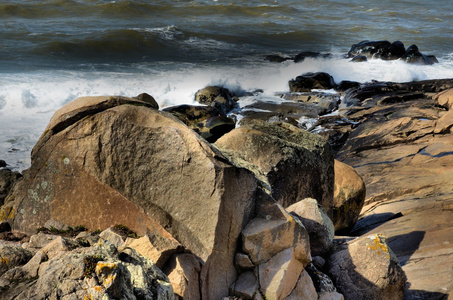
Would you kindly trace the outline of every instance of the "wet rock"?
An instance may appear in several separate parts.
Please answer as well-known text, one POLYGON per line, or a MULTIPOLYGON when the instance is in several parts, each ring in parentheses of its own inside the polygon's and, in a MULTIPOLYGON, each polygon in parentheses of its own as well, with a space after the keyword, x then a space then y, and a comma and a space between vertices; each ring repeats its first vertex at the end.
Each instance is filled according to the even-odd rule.
POLYGON ((310 240, 310 244, 311 254, 316 256, 325 254, 330 250, 333 240, 335 231, 333 223, 315 199, 307 198, 291 205, 285 209, 298 218, 307 230, 310 240))
POLYGON ((251 170, 265 185, 271 192, 273 198, 286 207, 304 198, 311 197, 319 200, 329 216, 332 212, 333 174, 333 154, 329 144, 322 137, 307 132, 285 123, 278 123, 270 124, 256 120, 254 122, 237 128, 220 138, 215 144, 234 164, 251 170))
POLYGON ((220 115, 220 112, 215 108, 211 106, 180 105, 165 108, 163 111, 169 112, 175 116, 208 141, 212 143, 216 141, 219 137, 235 128, 235 121, 231 118, 220 115))
POLYGON ((367 62, 368 60, 367 56, 363 55, 359 55, 355 56, 349 61, 354 62, 367 62))
POLYGON ((289 86, 290 92, 309 92, 313 89, 331 89, 335 87, 335 82, 332 76, 326 73, 322 72, 315 73, 306 73, 302 75, 298 76, 294 79, 289 81, 289 86))
POLYGON ((227 89, 222 87, 216 86, 208 86, 204 88, 199 90, 195 94, 195 101, 199 102, 199 103, 214 107, 219 111, 221 115, 226 115, 230 111, 236 107, 237 105, 236 101, 235 101, 232 93, 227 89))
POLYGON ((264 59, 268 61, 273 62, 280 63, 291 59, 290 57, 286 57, 279 55, 266 55, 264 59))
POLYGON ((351 58, 361 55, 359 56, 364 56, 368 58, 380 58, 383 52, 384 53, 391 45, 392 44, 388 41, 363 41, 359 43, 352 45, 347 55, 347 57, 351 58))
POLYGON ((4 160, 0 160, 0 168, 6 167, 7 165, 7 164, 4 160))
POLYGON ((407 62, 409 63, 425 65, 431 65, 438 61, 434 58, 431 58, 421 53, 416 45, 411 45, 411 46, 407 48, 406 52, 402 58, 403 59, 407 62))
POLYGON ((358 82, 344 80, 337 84, 336 89, 338 91, 345 91, 351 88, 356 88, 360 87, 360 83, 358 82))
POLYGON ((307 58, 330 58, 332 55, 329 53, 324 53, 308 51, 303 51, 305 52, 301 52, 295 56, 294 61, 295 62, 297 63, 302 62, 307 58))
POLYGON ((339 233, 340 231, 345 232, 353 228, 358 219, 366 198, 366 186, 362 179, 353 168, 335 159, 334 165, 335 173, 334 207, 334 211, 332 220, 335 227, 335 232, 339 233))
POLYGON ((399 59, 405 55, 406 51, 404 44, 400 41, 394 41, 388 48, 384 49, 384 50, 381 55, 381 59, 388 60, 395 60, 399 59))
POLYGON ((328 269, 337 289, 343 294, 346 299, 403 299, 406 281, 405 275, 395 255, 389 247, 384 237, 376 234, 364 236, 341 245, 337 249, 327 260, 328 269))

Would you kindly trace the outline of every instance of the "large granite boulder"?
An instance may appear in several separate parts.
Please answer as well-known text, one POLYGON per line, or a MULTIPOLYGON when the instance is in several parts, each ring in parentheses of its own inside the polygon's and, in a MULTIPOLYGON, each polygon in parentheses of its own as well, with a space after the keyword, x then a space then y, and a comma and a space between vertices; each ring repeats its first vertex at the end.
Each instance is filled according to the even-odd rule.
POLYGON ((389 247, 384 237, 377 234, 361 237, 337 246, 337 248, 327 261, 327 267, 337 289, 343 294, 346 299, 403 299, 406 282, 406 278, 404 272, 395 255, 389 247))
POLYGON ((327 141, 319 135, 309 133, 287 123, 271 123, 255 120, 233 130, 218 140, 215 144, 234 164, 248 169, 255 173, 256 177, 262 181, 276 200, 286 207, 305 198, 311 197, 318 200, 325 210, 328 216, 332 216, 333 179, 333 153, 327 141))
POLYGON ((57 111, 32 152, 32 165, 2 208, 1 215, 11 223, 13 228, 29 232, 33 232, 51 218, 72 226, 82 225, 92 229, 104 229, 116 224, 123 224, 140 235, 173 237, 183 246, 201 258, 205 263, 201 271, 203 295, 208 299, 215 299, 228 294, 228 288, 236 278, 236 271, 233 264, 237 240, 254 206, 253 199, 257 181, 251 172, 233 166, 198 135, 170 114, 154 110, 150 104, 136 99, 121 97, 88 97, 75 100, 57 111))

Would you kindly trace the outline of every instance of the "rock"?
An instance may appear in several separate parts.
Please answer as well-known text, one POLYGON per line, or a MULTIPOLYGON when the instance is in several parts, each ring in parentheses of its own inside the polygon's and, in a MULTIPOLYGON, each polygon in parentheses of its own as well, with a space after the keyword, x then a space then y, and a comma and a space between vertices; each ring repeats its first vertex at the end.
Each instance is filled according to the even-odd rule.
POLYGON ((200 274, 201 268, 201 264, 199 260, 194 255, 190 254, 178 254, 173 256, 170 261, 165 268, 165 272, 167 275, 172 285, 175 294, 178 295, 184 299, 192 300, 196 300, 201 299, 199 281, 200 274))
POLYGON ((228 294, 228 288, 236 279, 236 271, 233 264, 237 241, 254 208, 253 199, 257 184, 254 175, 248 171, 232 165, 217 151, 185 125, 169 114, 152 109, 147 103, 134 99, 119 97, 79 98, 56 112, 32 153, 32 166, 2 209, 2 216, 7 216, 14 228, 31 233, 52 217, 71 226, 81 225, 93 229, 104 229, 116 224, 123 224, 140 235, 148 233, 163 236, 172 236, 205 262, 202 270, 203 294, 209 298, 218 298, 228 294))
POLYGON ((8 232, 11 231, 11 227, 9 223, 5 221, 4 221, 0 223, 0 233, 8 232))
POLYGON ((453 106, 453 89, 448 89, 446 90, 441 92, 435 95, 433 98, 434 99, 436 104, 440 106, 445 108, 448 111, 452 110, 453 106))
POLYGON ((330 58, 332 55, 328 53, 322 54, 320 52, 304 51, 305 52, 301 52, 295 56, 294 61, 295 62, 297 63, 302 62, 307 58, 330 58))
MULTIPOLYGON (((33 259, 36 266, 41 261, 37 278, 30 278, 25 285, 20 282, 29 277, 30 273, 24 277, 17 277, 15 281, 10 281, 10 286, 3 290, 3 294, 8 300, 13 298, 22 299, 77 299, 92 298, 99 299, 103 298, 142 299, 156 299, 167 300, 174 299, 174 294, 166 276, 148 260, 142 257, 132 250, 119 253, 112 244, 107 242, 94 246, 77 248, 45 261, 37 254, 33 259)), ((4 280, 9 280, 3 277, 4 280)))
POLYGON ((366 196, 366 186, 362 179, 353 168, 335 159, 334 165, 335 171, 334 209, 333 218, 332 220, 334 224, 336 232, 346 232, 352 229, 357 221, 364 204, 366 196))
POLYGON ((346 299, 403 299, 406 281, 406 277, 400 265, 396 256, 388 246, 384 237, 377 234, 361 237, 341 245, 327 260, 328 269, 337 289, 343 294, 346 299))
POLYGON ((0 160, 0 168, 3 168, 7 166, 7 164, 4 160, 0 160))
POLYGON ((325 254, 330 250, 333 240, 335 231, 333 223, 315 199, 309 198, 305 199, 293 204, 286 208, 286 210, 297 217, 302 223, 307 230, 309 235, 311 254, 316 256, 325 254))
POLYGON ((363 55, 359 55, 355 56, 349 61, 354 62, 366 62, 368 61, 367 56, 363 55))
POLYGON ((301 223, 299 223, 289 215, 286 220, 270 220, 259 218, 252 219, 247 225, 242 232, 242 250, 248 255, 255 266, 267 261, 276 254, 286 249, 290 248, 294 249, 294 255, 299 261, 305 265, 311 261, 310 248, 308 233, 301 223))
POLYGON ((216 86, 208 86, 199 90, 195 94, 195 101, 199 102, 199 103, 214 107, 219 111, 221 115, 225 115, 237 106, 237 104, 233 97, 232 93, 227 89, 222 87, 216 86))
POLYGON ((246 270, 250 270, 254 269, 255 266, 248 255, 244 253, 239 253, 241 252, 235 254, 235 265, 238 270, 242 271, 246 270))
POLYGON ((409 63, 425 65, 431 65, 433 64, 438 60, 434 57, 433 59, 421 53, 416 45, 411 45, 411 46, 407 48, 406 52, 402 58, 407 62, 409 63))
POLYGON ((404 44, 400 41, 394 41, 388 48, 384 49, 384 50, 381 55, 381 59, 386 60, 395 60, 399 59, 405 55, 406 51, 404 44))
MULTIPOLYGON (((101 238, 108 241, 114 245, 118 248, 123 245, 125 244, 125 238, 124 238, 111 227, 109 227, 101 232, 99 235, 101 238)), ((143 254, 139 252, 139 253, 143 255, 143 254)))
POLYGON ((235 282, 231 288, 231 294, 242 299, 253 299, 253 298, 258 291, 259 287, 259 283, 257 278, 254 273, 255 272, 249 271, 248 272, 242 273, 239 277, 237 281, 235 282))
POLYGON ((291 293, 286 299, 287 300, 301 300, 299 299, 308 300, 316 300, 318 299, 318 295, 315 288, 312 280, 310 276, 306 270, 303 270, 301 273, 298 281, 295 288, 291 293))
POLYGON ((280 63, 292 59, 288 57, 284 57, 280 55, 268 55, 266 56, 265 56, 264 60, 268 60, 267 61, 280 63))
POLYGON ((127 238, 124 244, 119 248, 120 250, 128 247, 134 249, 143 256, 151 260, 157 267, 162 269, 170 257, 182 250, 181 244, 171 236, 161 236, 155 235, 151 238, 147 235, 137 239, 133 238, 127 238))
POLYGON ((316 291, 318 295, 318 300, 344 300, 343 295, 338 292, 333 283, 331 279, 325 274, 317 269, 314 264, 310 263, 306 267, 305 269, 311 278, 316 291))
POLYGON ((351 58, 359 55, 364 56, 368 58, 381 58, 381 55, 385 52, 386 52, 389 47, 390 49, 391 43, 388 41, 363 41, 359 43, 352 45, 347 55, 347 57, 351 58))
POLYGON ((77 247, 79 245, 69 240, 69 239, 58 236, 38 251, 39 253, 40 251, 50 259, 52 259, 59 256, 63 253, 71 250, 77 247))
POLYGON ((0 241, 0 275, 4 274, 5 272, 14 267, 23 265, 27 263, 33 256, 31 252, 23 248, 16 244, 11 244, 0 241))
POLYGON ((351 88, 359 88, 361 83, 352 81, 344 80, 337 84, 336 89, 338 91, 345 91, 351 88))
POLYGON ((158 110, 159 108, 159 106, 156 100, 150 95, 146 93, 142 93, 137 96, 133 98, 147 103, 151 105, 151 107, 158 110))
POLYGON ((319 200, 328 215, 332 214, 333 177, 333 160, 331 147, 324 138, 299 129, 286 123, 279 123, 269 124, 255 119, 255 122, 247 124, 233 130, 218 140, 215 144, 235 165, 249 169, 260 179, 271 192, 273 198, 286 207, 304 198, 311 197, 319 200))
POLYGON ((46 233, 39 232, 38 234, 32 235, 27 243, 23 244, 23 247, 35 253, 36 252, 55 239, 59 237, 56 235, 44 234, 46 233))
POLYGON ((268 261, 260 265, 259 266, 259 273, 260 291, 266 299, 284 299, 291 294, 295 287, 303 270, 303 265, 295 256, 295 248, 289 248, 278 253, 268 261))
POLYGON ((302 75, 298 76, 294 79, 289 81, 289 86, 290 92, 309 92, 313 89, 333 89, 336 85, 333 77, 326 73, 322 72, 318 72, 316 73, 306 73, 302 75))
POLYGON ((169 107, 162 110, 171 113, 204 138, 210 142, 214 142, 224 134, 235 128, 235 121, 229 117, 221 116, 218 110, 211 106, 202 106, 182 105, 169 107))
POLYGON ((14 186, 15 184, 22 176, 20 173, 11 171, 12 170, 6 169, 0 169, 0 206, 4 205, 4 201, 7 196, 14 186))

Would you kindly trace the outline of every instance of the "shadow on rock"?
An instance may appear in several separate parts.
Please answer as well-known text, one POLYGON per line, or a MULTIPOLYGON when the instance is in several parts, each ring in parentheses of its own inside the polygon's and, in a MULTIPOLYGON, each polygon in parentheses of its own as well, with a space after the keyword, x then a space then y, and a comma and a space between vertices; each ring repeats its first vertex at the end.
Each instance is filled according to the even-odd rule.
POLYGON ((413 254, 419 247, 425 236, 425 231, 414 231, 409 233, 395 236, 388 238, 388 243, 391 248, 397 256, 399 261, 402 266, 404 266, 413 254))
POLYGON ((384 223, 389 221, 403 216, 401 212, 396 213, 392 213, 381 213, 369 215, 363 218, 359 219, 352 230, 349 235, 352 236, 360 236, 378 227, 384 223))

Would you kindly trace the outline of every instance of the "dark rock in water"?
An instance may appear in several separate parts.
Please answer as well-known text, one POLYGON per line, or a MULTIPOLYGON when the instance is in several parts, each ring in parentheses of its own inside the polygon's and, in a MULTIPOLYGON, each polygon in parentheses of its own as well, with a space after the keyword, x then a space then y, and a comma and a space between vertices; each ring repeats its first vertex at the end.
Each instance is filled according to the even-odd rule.
POLYGON ((294 57, 294 62, 299 63, 297 62, 301 62, 305 60, 305 58, 328 58, 332 56, 332 55, 328 53, 326 54, 322 54, 319 52, 305 51, 296 55, 295 59, 294 57))
POLYGON ((437 59, 436 58, 432 59, 429 57, 421 53, 416 45, 411 45, 406 51, 406 52, 403 57, 404 60, 409 63, 425 65, 431 65, 435 63, 434 59, 437 61, 437 59))
POLYGON ((360 87, 360 83, 359 82, 351 81, 343 80, 345 81, 341 81, 336 87, 336 90, 339 91, 345 91, 351 88, 356 88, 360 87))
POLYGON ((209 106, 178 105, 180 106, 166 107, 163 111, 169 112, 178 118, 193 130, 199 134, 209 142, 214 142, 224 134, 235 128, 235 121, 228 117, 220 115, 219 111, 215 107, 209 106))
POLYGON ((331 89, 335 87, 335 82, 332 76, 327 73, 323 72, 312 73, 306 73, 300 76, 297 76, 296 79, 290 80, 289 83, 290 92, 309 92, 313 89, 331 89))
POLYGON ((364 62, 368 61, 367 57, 364 55, 360 55, 353 57, 351 60, 351 62, 364 62))
POLYGON ((279 63, 292 59, 288 57, 283 57, 279 55, 267 55, 264 59, 271 62, 275 62, 279 63))
POLYGON ((214 107, 221 113, 219 114, 226 115, 230 111, 236 107, 237 107, 237 103, 234 99, 233 94, 227 89, 222 87, 216 86, 208 86, 204 88, 197 91, 195 95, 195 101, 199 102, 199 103, 214 107))
POLYGON ((150 95, 146 93, 143 93, 133 98, 144 102, 145 102, 149 104, 155 109, 159 109, 159 106, 155 99, 150 95))
POLYGON ((7 169, 4 169, 0 170, 0 206, 3 205, 5 199, 8 195, 8 194, 12 189, 17 180, 23 176, 20 173, 11 171, 12 170, 7 169))
POLYGON ((406 50, 404 44, 400 41, 394 41, 388 48, 384 49, 383 48, 383 53, 381 55, 381 59, 388 60, 396 60, 402 57, 406 52, 406 50))
POLYGON ((0 168, 5 167, 7 166, 6 162, 4 160, 0 160, 0 168))
POLYGON ((384 53, 392 44, 388 41, 362 41, 362 42, 352 45, 352 46, 347 55, 348 59, 359 55, 363 55, 367 57, 368 58, 380 58, 382 53, 384 53))

